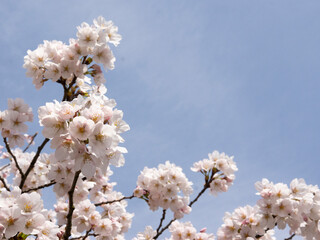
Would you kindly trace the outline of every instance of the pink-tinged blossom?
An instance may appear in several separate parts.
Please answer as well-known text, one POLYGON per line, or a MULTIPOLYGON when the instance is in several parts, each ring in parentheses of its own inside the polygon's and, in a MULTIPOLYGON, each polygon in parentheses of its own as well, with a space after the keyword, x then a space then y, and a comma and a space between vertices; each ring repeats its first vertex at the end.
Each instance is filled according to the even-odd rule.
POLYGON ((68 102, 65 101, 61 103, 57 106, 56 112, 58 116, 61 120, 61 121, 65 121, 71 119, 73 117, 74 117, 76 110, 75 112, 74 106, 73 106, 68 102))
POLYGON ((56 82, 61 76, 60 66, 58 64, 51 62, 47 62, 45 66, 46 70, 44 74, 44 77, 48 79, 50 79, 54 82, 56 82))
POLYGON ((192 192, 192 183, 188 181, 181 168, 176 166, 172 164, 167 161, 165 164, 159 164, 158 169, 154 168, 150 169, 146 167, 144 169, 138 177, 137 186, 138 187, 144 190, 146 194, 142 196, 145 197, 151 210, 155 211, 158 207, 169 208, 174 212, 176 218, 181 218, 185 214, 190 212, 191 208, 187 206, 189 201, 188 197, 192 192), (178 195, 180 191, 186 196, 183 197, 178 195))
POLYGON ((151 240, 155 237, 157 232, 150 226, 146 226, 144 232, 139 232, 135 238, 132 239, 134 240, 151 240))
POLYGON ((41 240, 58 240, 58 238, 57 234, 59 233, 59 229, 58 226, 53 223, 49 221, 46 221, 38 228, 39 232, 37 235, 38 239, 41 240))
POLYGON ((118 32, 118 27, 114 26, 112 21, 106 21, 103 17, 99 16, 98 18, 94 20, 94 25, 100 30, 99 33, 99 37, 98 41, 101 42, 109 42, 115 45, 116 46, 120 43, 121 37, 120 33, 119 35, 118 32))
POLYGON ((94 129, 90 137, 89 138, 89 146, 93 147, 92 148, 92 151, 96 153, 99 156, 103 156, 103 155, 108 148, 117 146, 119 142, 119 140, 113 126, 107 125, 102 125, 104 124, 100 122, 96 124, 94 129))
POLYGON ((69 129, 71 135, 76 138, 80 140, 86 140, 91 134, 95 125, 93 121, 82 116, 78 116, 77 118, 76 116, 70 124, 69 129))
POLYGON ((44 223, 46 219, 45 218, 42 214, 38 213, 36 213, 33 215, 27 216, 24 227, 21 231, 25 234, 38 234, 39 232, 39 230, 37 228, 41 227, 43 223, 44 223))
POLYGON ((93 60, 97 63, 101 63, 104 67, 106 69, 110 69, 110 70, 114 69, 114 66, 115 58, 111 50, 108 45, 104 44, 100 45, 98 45, 94 48, 93 53, 93 60))
POLYGON ((21 213, 25 215, 32 214, 37 212, 41 212, 39 211, 42 210, 43 206, 43 202, 42 202, 40 194, 36 192, 31 192, 30 194, 26 193, 23 193, 19 198, 17 201, 18 206, 21 208, 21 213))
POLYGON ((180 223, 179 221, 174 221, 169 228, 170 234, 171 232, 171 237, 168 239, 166 240, 214 240, 214 236, 215 235, 206 233, 203 231, 197 232, 197 231, 191 223, 191 222, 180 223))
POLYGON ((97 30, 91 27, 86 23, 82 23, 81 26, 77 27, 78 30, 77 35, 78 39, 79 37, 79 43, 80 47, 94 47, 97 42, 98 36, 97 30))
POLYGON ((7 208, 3 208, 1 209, 0 222, 5 228, 5 234, 6 238, 8 238, 13 237, 16 233, 22 229, 25 223, 26 218, 25 217, 21 215, 21 211, 19 207, 15 206, 14 206, 7 208))
POLYGON ((74 61, 71 61, 67 59, 63 59, 60 64, 60 69, 61 75, 64 79, 68 79, 68 78, 72 77, 75 70, 75 65, 74 61))
POLYGON ((24 122, 28 121, 28 116, 27 116, 16 111, 9 111, 7 114, 8 123, 7 126, 9 130, 15 133, 23 133, 27 131, 28 129, 27 125, 24 122))
POLYGON ((112 221, 108 218, 105 218, 101 219, 95 227, 95 229, 94 227, 95 233, 99 234, 103 236, 110 236, 112 231, 112 221))
POLYGON ((41 119, 41 123, 44 127, 42 133, 44 137, 49 138, 53 138, 58 136, 62 134, 66 134, 67 132, 67 127, 66 122, 60 120, 59 116, 57 115, 50 115, 41 119))

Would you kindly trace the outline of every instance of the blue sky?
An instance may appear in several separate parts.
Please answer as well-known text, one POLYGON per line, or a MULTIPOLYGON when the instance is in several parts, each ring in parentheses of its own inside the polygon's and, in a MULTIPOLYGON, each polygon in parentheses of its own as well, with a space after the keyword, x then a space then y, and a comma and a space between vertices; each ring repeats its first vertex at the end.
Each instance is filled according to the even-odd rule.
MULTIPOLYGON (((209 232, 216 233, 217 228, 221 225, 224 212, 246 204, 254 204, 256 200, 254 183, 265 177, 274 182, 289 182, 296 177, 303 178, 310 184, 320 183, 319 166, 320 144, 320 93, 319 69, 320 57, 320 2, 315 0, 303 1, 276 0, 264 1, 251 0, 153 1, 148 0, 130 1, 83 0, 57 1, 7 1, 1 2, 0 15, 0 41, 1 47, 0 64, 0 109, 5 110, 7 98, 22 97, 35 110, 48 101, 62 98, 61 88, 50 83, 39 91, 35 90, 30 79, 25 76, 25 71, 22 66, 27 49, 34 49, 44 40, 60 40, 67 42, 70 37, 75 37, 77 26, 84 22, 92 23, 93 19, 100 15, 115 22, 123 39, 121 44, 113 51, 117 59, 115 70, 106 73, 108 97, 117 99, 118 108, 124 110, 124 118, 132 128, 124 137, 129 152, 126 156, 126 164, 123 168, 114 170, 114 180, 118 182, 117 189, 129 196, 135 185, 137 176, 144 166, 154 167, 168 160, 182 166, 188 178, 194 182, 195 193, 202 187, 202 177, 189 170, 193 162, 205 158, 208 152, 218 150, 234 156, 238 166, 235 183, 228 192, 215 197, 207 195, 200 200, 186 220, 191 221, 199 229, 206 226, 209 232)), ((150 213, 146 204, 137 200, 130 200, 128 210, 136 213, 133 226, 127 236, 128 240, 149 223, 156 227, 160 218, 160 212, 150 213)), ((30 128, 30 134, 41 129, 35 123, 30 128)))

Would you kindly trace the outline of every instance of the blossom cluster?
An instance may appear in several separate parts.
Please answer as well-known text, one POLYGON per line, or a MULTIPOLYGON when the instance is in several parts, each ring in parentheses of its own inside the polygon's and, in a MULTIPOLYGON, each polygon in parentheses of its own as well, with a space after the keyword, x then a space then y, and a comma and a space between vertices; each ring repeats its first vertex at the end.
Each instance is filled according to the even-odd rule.
POLYGON ((198 232, 197 231, 194 227, 191 222, 188 222, 182 223, 178 221, 174 221, 170 227, 169 228, 170 233, 171 231, 171 236, 168 240, 214 240, 214 236, 215 235, 206 233, 206 228, 202 229, 198 232))
MULTIPOLYGON (((213 240, 215 236, 206 233, 206 229, 197 231, 190 222, 182 223, 177 220, 190 212, 193 205, 208 188, 213 195, 227 191, 234 181, 237 168, 232 156, 216 151, 210 153, 208 158, 195 163, 190 170, 204 174, 204 187, 191 202, 192 185, 180 168, 168 161, 157 168, 145 168, 138 177, 137 186, 132 196, 126 197, 121 193, 114 190, 115 183, 110 180, 112 173, 110 165, 118 167, 123 165, 126 148, 119 146, 125 141, 120 135, 129 130, 129 126, 123 119, 123 111, 116 109, 116 101, 106 97, 105 79, 101 71, 114 68, 115 59, 109 45, 117 46, 121 39, 116 26, 112 22, 100 17, 91 25, 83 23, 77 29, 77 39, 69 39, 69 45, 59 41, 46 41, 33 51, 29 50, 24 60, 24 66, 27 70, 27 76, 32 77, 33 83, 38 90, 46 81, 51 80, 63 86, 64 94, 61 102, 55 100, 46 104, 38 109, 39 124, 43 127, 42 133, 45 139, 36 152, 26 152, 34 141, 36 134, 31 137, 26 134, 28 128, 25 122, 33 120, 32 109, 20 98, 8 100, 8 109, 0 112, 0 128, 7 152, 3 152, 4 147, 0 146, 0 159, 8 158, 10 163, 0 167, 0 239, 36 239, 40 240, 67 239, 86 239, 92 237, 98 240, 124 240, 124 235, 131 226, 133 214, 126 211, 127 204, 126 199, 139 198, 145 200, 152 211, 162 208, 162 217, 157 229, 147 226, 144 232, 138 234, 133 240, 146 240, 157 239, 167 228, 171 233, 169 240, 213 240), (52 186, 57 200, 53 210, 44 209, 41 194, 42 189, 52 186), (166 226, 164 223, 168 208, 173 212, 173 218, 166 226), (50 154, 41 152, 49 141, 52 150, 50 154), (20 150, 27 140, 29 144, 24 150, 20 150), (96 85, 91 85, 92 78, 96 85)), ((217 239, 252 239, 274 240, 274 227, 281 229, 289 226, 292 236, 300 235, 308 239, 320 239, 320 191, 317 186, 308 185, 301 179, 294 179, 289 186, 281 183, 275 184, 265 179, 255 185, 261 198, 256 205, 237 208, 233 213, 226 213, 222 227, 218 229, 217 239)))
POLYGON ((107 170, 109 163, 116 166, 122 166, 124 163, 123 153, 125 153, 126 149, 117 145, 125 140, 119 135, 129 129, 129 125, 122 120, 123 115, 122 111, 114 108, 116 104, 114 100, 108 99, 105 95, 106 89, 101 86, 93 89, 88 96, 84 98, 80 95, 70 102, 68 101, 48 103, 38 109, 40 125, 44 127, 42 133, 47 138, 52 138, 51 143, 51 148, 55 149, 54 157, 55 161, 53 166, 57 174, 51 178, 59 182, 66 180, 66 169, 70 168, 76 171, 80 170, 88 179, 92 178, 95 174, 97 168, 100 168, 104 173, 107 170))
POLYGON ((164 209, 171 209, 174 213, 174 217, 178 219, 183 217, 184 214, 188 214, 192 209, 188 206, 189 202, 189 196, 192 192, 192 183, 188 180, 180 167, 178 167, 174 164, 168 161, 164 164, 160 164, 157 168, 149 168, 145 167, 144 169, 138 177, 137 183, 137 187, 134 192, 134 196, 143 198, 148 204, 151 210, 155 211, 160 207, 164 209), (178 195, 182 191, 183 196, 178 195))
MULTIPOLYGON (((215 239, 213 234, 210 234, 206 233, 206 228, 201 229, 198 233, 196 229, 195 229, 191 222, 187 222, 183 223, 176 220, 170 225, 169 230, 171 234, 170 238, 166 238, 166 240, 213 240, 215 239)), ((134 240, 153 240, 157 233, 151 226, 147 226, 144 231, 145 232, 139 232, 135 238, 132 239, 134 240)))
MULTIPOLYGON (((87 197, 90 191, 91 199, 93 199, 97 196, 94 196, 95 191, 91 192, 90 189, 95 184, 82 182, 76 189, 74 198, 75 204, 75 208, 72 219, 72 237, 81 237, 83 232, 91 232, 91 234, 96 236, 96 239, 100 240, 111 239, 124 240, 124 233, 127 232, 131 225, 133 214, 126 212, 126 208, 127 204, 126 201, 116 202, 108 204, 103 204, 100 209, 91 201, 87 197)), ((55 209, 57 216, 58 226, 66 226, 67 222, 67 216, 69 208, 66 198, 58 198, 57 204, 55 204, 55 209)), ((103 187, 109 190, 101 191, 99 194, 101 198, 103 194, 109 200, 118 199, 122 197, 121 193, 113 191, 111 187, 107 188, 108 184, 103 187)))
POLYGON ((25 124, 27 121, 32 122, 33 120, 33 116, 32 109, 25 103, 23 99, 18 98, 14 99, 8 99, 8 109, 4 111, 0 111, 0 128, 2 136, 3 137, 8 139, 8 143, 11 148, 17 146, 22 147, 28 139, 28 135, 23 135, 28 131, 28 126, 25 124))
POLYGON ((200 161, 195 162, 191 170, 195 172, 201 172, 205 177, 206 182, 210 183, 210 190, 211 194, 216 195, 220 192, 226 192, 233 182, 235 178, 234 172, 238 170, 236 165, 233 160, 233 156, 230 157, 224 153, 219 153, 218 151, 214 151, 208 155, 208 159, 204 159, 200 161))
POLYGON ((303 236, 307 239, 320 239, 320 233, 318 225, 320 218, 320 191, 317 186, 307 185, 303 179, 295 179, 288 185, 281 183, 274 184, 263 178, 262 182, 256 182, 257 194, 262 197, 255 206, 248 206, 237 208, 232 214, 226 213, 222 227, 218 231, 218 239, 267 239, 272 239, 272 232, 268 231, 276 226, 280 229, 284 229, 287 225, 290 229, 290 233, 303 236))
POLYGON ((70 39, 68 45, 60 41, 45 41, 34 51, 28 50, 28 54, 25 58, 23 67, 27 69, 27 76, 33 78, 33 83, 37 89, 40 89, 46 81, 50 79, 54 82, 64 80, 69 84, 74 80, 81 91, 85 91, 85 89, 90 80, 86 75, 91 75, 98 86, 105 82, 100 66, 96 64, 89 66, 92 61, 103 65, 105 69, 114 69, 115 58, 109 46, 110 43, 116 46, 120 43, 121 37, 118 33, 118 28, 114 26, 112 21, 107 21, 102 17, 100 17, 94 21, 94 25, 90 25, 86 23, 82 23, 78 28, 76 39, 70 39))
POLYGON ((19 232, 23 232, 25 234, 36 234, 39 239, 55 239, 60 230, 54 219, 54 212, 44 209, 40 194, 36 192, 28 193, 21 193, 21 189, 15 186, 10 192, 4 189, 1 189, 0 196, 0 239, 8 239, 14 236, 19 232))

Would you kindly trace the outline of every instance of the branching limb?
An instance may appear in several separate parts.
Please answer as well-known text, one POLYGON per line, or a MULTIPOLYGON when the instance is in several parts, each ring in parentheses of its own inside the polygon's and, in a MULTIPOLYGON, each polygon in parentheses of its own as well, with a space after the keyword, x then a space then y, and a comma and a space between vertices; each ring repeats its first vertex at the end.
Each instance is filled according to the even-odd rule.
POLYGON ((31 138, 31 140, 27 146, 23 151, 23 153, 25 153, 34 141, 34 140, 38 133, 36 132, 31 138))
POLYGON ((0 172, 1 171, 10 166, 10 164, 8 164, 4 165, 4 166, 0 168, 0 172))
POLYGON ((125 197, 118 199, 110 201, 103 202, 99 203, 96 203, 95 206, 100 206, 106 204, 110 204, 115 202, 119 202, 127 199, 131 199, 134 198, 134 195, 130 195, 132 196, 125 197))
POLYGON ((214 174, 219 170, 214 171, 216 170, 213 170, 210 178, 207 180, 206 181, 204 185, 202 190, 199 193, 194 200, 189 203, 189 207, 191 207, 200 197, 209 187, 210 189, 210 185, 215 178, 214 179, 214 174))
POLYGON ((11 191, 9 187, 7 185, 4 179, 0 176, 0 181, 2 182, 5 189, 10 192, 11 191))
POLYGON ((47 138, 46 138, 40 146, 39 146, 37 151, 28 168, 25 174, 22 176, 19 187, 21 188, 19 189, 23 189, 24 184, 29 174, 32 170, 34 168, 35 164, 39 157, 42 150, 46 144, 47 143, 51 140, 47 138))
POLYGON ((177 218, 173 218, 169 223, 158 232, 157 233, 155 237, 153 238, 156 240, 168 227, 169 229, 169 227, 176 219, 177 218))
POLYGON ((65 232, 63 238, 64 240, 68 240, 71 234, 72 222, 72 218, 73 212, 75 208, 73 204, 73 197, 77 181, 81 172, 81 170, 80 170, 75 173, 75 174, 72 185, 69 191, 68 190, 69 202, 69 210, 67 216, 67 224, 65 230, 65 232))
POLYGON ((57 183, 54 181, 50 181, 52 182, 43 185, 37 186, 39 187, 29 189, 24 191, 21 192, 23 193, 27 193, 32 191, 36 191, 42 189, 53 185, 57 183))
POLYGON ((289 237, 284 239, 285 240, 289 240, 293 239, 293 238, 295 235, 295 233, 293 234, 289 237))
POLYGON ((24 174, 22 170, 19 165, 16 157, 12 152, 6 138, 3 138, 6 148, 9 154, 10 154, 14 161, 19 172, 21 176, 22 179, 24 176, 24 174))
POLYGON ((159 225, 156 231, 158 234, 159 232, 159 231, 161 228, 164 220, 166 216, 166 209, 163 209, 162 216, 162 217, 160 221, 159 225))

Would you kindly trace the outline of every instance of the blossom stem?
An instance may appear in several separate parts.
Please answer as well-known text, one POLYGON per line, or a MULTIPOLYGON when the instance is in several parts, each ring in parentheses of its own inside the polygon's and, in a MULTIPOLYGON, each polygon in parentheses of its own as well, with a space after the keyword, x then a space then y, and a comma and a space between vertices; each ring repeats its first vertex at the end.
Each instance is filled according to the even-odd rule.
POLYGON ((285 240, 289 240, 293 239, 293 238, 295 235, 295 233, 293 234, 289 237, 284 239, 285 240))
POLYGON ((160 221, 159 225, 156 231, 158 232, 156 233, 158 233, 162 226, 162 224, 166 216, 166 209, 163 209, 162 216, 161 220, 160 221))
POLYGON ((57 183, 54 181, 50 181, 52 182, 43 185, 37 186, 39 187, 29 189, 21 192, 23 193, 27 193, 32 191, 36 191, 40 189, 42 189, 53 185, 57 183))
POLYGON ((69 191, 68 190, 69 202, 69 210, 67 216, 67 224, 65 230, 64 237, 63 235, 64 240, 68 240, 71 234, 72 222, 72 218, 73 212, 75 208, 73 204, 73 196, 75 189, 77 181, 81 172, 81 170, 80 170, 75 173, 75 174, 72 185, 69 191))
POLYGON ((218 172, 218 170, 214 171, 213 169, 211 176, 209 180, 206 180, 205 184, 204 184, 203 188, 199 193, 195 199, 189 203, 189 207, 191 207, 200 197, 209 187, 210 189, 210 185, 211 183, 215 178, 213 177, 216 172, 218 172))
POLYGON ((0 168, 0 172, 1 171, 10 166, 10 164, 8 164, 4 165, 4 166, 0 168))
POLYGON ((8 152, 14 160, 14 161, 19 172, 21 176, 21 178, 24 178, 24 174, 22 170, 19 165, 16 157, 12 152, 6 138, 3 138, 6 148, 8 152))
POLYGON ((4 179, 0 176, 0 181, 2 182, 5 189, 10 192, 11 191, 9 187, 7 185, 4 179))
POLYGON ((164 227, 155 235, 154 240, 156 240, 168 227, 169 229, 169 226, 177 219, 175 218, 174 218, 164 227))
POLYGON ((34 140, 38 133, 36 132, 31 138, 31 140, 27 146, 23 151, 23 153, 25 153, 34 141, 34 140))
POLYGON ((119 202, 123 200, 130 199, 134 198, 136 196, 132 195, 127 197, 122 197, 122 198, 110 201, 103 202, 99 203, 96 203, 95 206, 100 206, 106 204, 110 204, 115 202, 119 202))
POLYGON ((45 138, 45 139, 41 145, 39 146, 37 151, 28 168, 26 172, 22 176, 21 181, 19 186, 21 190, 22 189, 27 178, 30 172, 31 172, 35 165, 39 157, 42 150, 46 144, 47 143, 51 140, 47 138, 45 138))

